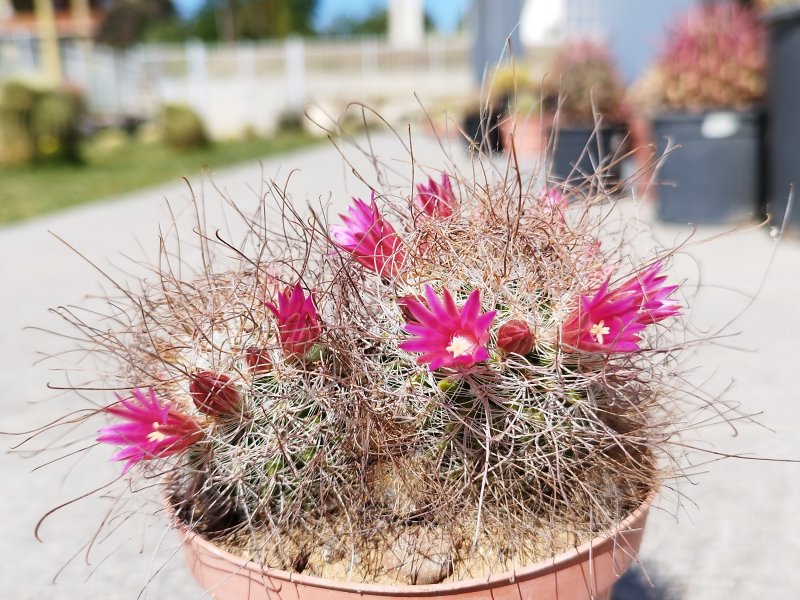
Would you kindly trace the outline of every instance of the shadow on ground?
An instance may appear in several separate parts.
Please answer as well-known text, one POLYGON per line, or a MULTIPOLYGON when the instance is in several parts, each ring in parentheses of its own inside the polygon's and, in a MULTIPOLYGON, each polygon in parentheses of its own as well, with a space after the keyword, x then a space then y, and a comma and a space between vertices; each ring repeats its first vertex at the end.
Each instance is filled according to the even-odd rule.
POLYGON ((634 566, 620 578, 613 590, 611 600, 680 600, 680 596, 667 584, 659 579, 652 569, 647 569, 647 576, 641 566, 634 566))

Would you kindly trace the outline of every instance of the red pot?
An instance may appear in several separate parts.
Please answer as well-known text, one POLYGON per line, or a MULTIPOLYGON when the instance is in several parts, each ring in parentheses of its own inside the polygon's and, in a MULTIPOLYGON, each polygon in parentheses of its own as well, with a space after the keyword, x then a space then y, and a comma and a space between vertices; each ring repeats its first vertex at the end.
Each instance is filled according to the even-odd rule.
POLYGON ((505 118, 499 123, 500 133, 504 150, 510 154, 513 142, 518 158, 529 159, 544 156, 548 141, 548 133, 552 125, 553 118, 552 114, 511 115, 505 118))
POLYGON ((392 598, 419 600, 453 595, 456 600, 609 600, 613 585, 632 563, 638 552, 653 493, 643 504, 617 527, 574 549, 534 565, 487 578, 437 584, 397 586, 334 581, 275 569, 269 569, 226 552, 198 535, 184 531, 184 546, 190 567, 197 580, 215 600, 388 600, 392 598))

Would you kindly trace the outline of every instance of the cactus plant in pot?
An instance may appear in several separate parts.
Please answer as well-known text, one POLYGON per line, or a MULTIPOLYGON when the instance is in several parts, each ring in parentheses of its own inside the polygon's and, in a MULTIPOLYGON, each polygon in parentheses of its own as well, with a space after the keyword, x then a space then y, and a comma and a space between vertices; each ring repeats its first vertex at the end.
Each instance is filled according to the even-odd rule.
POLYGON ((597 175, 601 185, 615 185, 620 179, 620 159, 624 146, 627 119, 624 104, 624 87, 606 47, 593 42, 583 41, 569 44, 557 51, 545 82, 545 96, 558 104, 552 137, 552 176, 558 179, 578 183, 597 175))
POLYGON ((684 223, 725 223, 750 219, 757 214, 761 188, 761 116, 759 105, 764 91, 765 42, 763 31, 754 13, 750 9, 727 3, 698 6, 679 18, 669 30, 664 48, 651 75, 651 86, 652 136, 661 152, 674 145, 680 146, 665 159, 661 167, 658 194, 658 216, 665 221, 684 223))
POLYGON ((127 286, 120 277, 110 297, 85 308, 59 308, 82 352, 67 379, 91 404, 57 423, 69 432, 79 423, 97 423, 97 443, 81 449, 117 461, 133 496, 158 486, 173 524, 184 534, 192 568, 213 598, 412 597, 457 594, 467 597, 607 598, 612 584, 634 559, 652 496, 671 469, 672 436, 686 427, 687 410, 702 421, 726 414, 711 400, 675 405, 675 361, 687 336, 678 288, 667 273, 670 250, 638 250, 625 217, 614 228, 604 193, 567 205, 552 183, 484 160, 442 173, 423 170, 409 150, 407 175, 373 157, 376 175, 359 171, 364 197, 341 202, 331 218, 291 203, 284 184, 276 184, 249 206, 243 198, 230 199, 228 223, 199 206, 193 239, 157 240, 161 256, 145 279, 127 286))

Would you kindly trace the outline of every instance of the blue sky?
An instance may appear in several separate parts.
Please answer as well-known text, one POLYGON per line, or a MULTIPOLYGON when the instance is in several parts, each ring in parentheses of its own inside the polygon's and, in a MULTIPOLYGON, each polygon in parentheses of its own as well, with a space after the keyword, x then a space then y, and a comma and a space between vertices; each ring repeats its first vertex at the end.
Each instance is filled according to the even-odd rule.
MULTIPOLYGON (((315 21, 316 26, 324 26, 340 16, 348 16, 357 18, 365 16, 374 9, 386 6, 388 0, 318 0, 318 6, 315 21)), ((448 33, 455 30, 470 0, 423 0, 426 9, 431 16, 436 26, 440 31, 448 33)), ((204 0, 174 0, 176 7, 181 14, 185 16, 193 14, 202 4, 204 0)))

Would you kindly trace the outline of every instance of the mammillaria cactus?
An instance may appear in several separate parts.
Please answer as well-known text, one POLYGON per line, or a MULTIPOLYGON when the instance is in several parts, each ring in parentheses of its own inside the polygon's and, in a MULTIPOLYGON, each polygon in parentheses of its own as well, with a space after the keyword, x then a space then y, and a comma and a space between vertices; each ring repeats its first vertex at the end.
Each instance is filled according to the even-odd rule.
POLYGON ((664 108, 681 111, 697 111, 728 108, 747 108, 759 102, 764 92, 764 75, 766 56, 765 34, 754 12, 730 3, 718 3, 698 7, 676 22, 668 33, 665 47, 657 65, 659 96, 658 101, 664 108))
POLYGON ((542 559, 586 541, 624 519, 657 487, 662 475, 657 462, 670 453, 669 434, 686 425, 666 393, 681 330, 679 290, 666 276, 668 252, 653 251, 637 260, 624 227, 610 228, 603 194, 570 204, 574 190, 511 175, 495 180, 472 179, 453 169, 414 189, 421 168, 411 160, 412 176, 390 188, 366 190, 332 224, 314 212, 307 220, 274 185, 276 215, 266 195, 252 211, 230 201, 246 232, 240 241, 200 232, 203 256, 201 272, 183 281, 170 261, 187 255, 163 244, 159 275, 108 303, 110 325, 97 329, 62 310, 62 315, 85 334, 85 348, 107 361, 107 374, 90 387, 121 391, 119 403, 104 399, 92 413, 108 420, 96 440, 123 448, 110 458, 124 461, 129 477, 160 481, 180 525, 272 567, 324 577, 386 583, 432 583, 396 564, 398 555, 429 562, 433 580, 483 577, 542 559))

